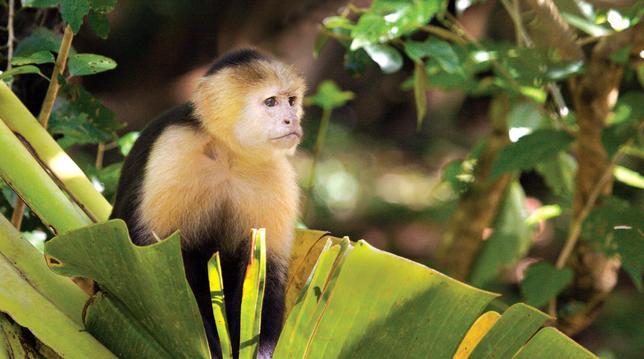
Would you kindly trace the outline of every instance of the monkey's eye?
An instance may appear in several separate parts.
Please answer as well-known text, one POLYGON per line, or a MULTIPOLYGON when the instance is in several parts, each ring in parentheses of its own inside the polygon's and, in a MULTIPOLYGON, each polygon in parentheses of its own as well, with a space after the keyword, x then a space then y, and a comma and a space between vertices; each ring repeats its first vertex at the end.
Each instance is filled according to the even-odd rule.
POLYGON ((288 98, 289 104, 291 106, 293 106, 295 104, 296 98, 295 96, 292 96, 288 98))
POLYGON ((269 107, 274 107, 277 103, 277 101, 275 97, 270 97, 264 100, 264 104, 269 107))

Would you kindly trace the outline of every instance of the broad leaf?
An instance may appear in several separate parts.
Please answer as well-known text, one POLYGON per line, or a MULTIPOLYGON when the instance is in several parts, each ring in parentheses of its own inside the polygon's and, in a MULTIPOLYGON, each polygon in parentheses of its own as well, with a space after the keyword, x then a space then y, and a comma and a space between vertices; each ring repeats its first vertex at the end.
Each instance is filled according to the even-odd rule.
POLYGON ((497 176, 510 171, 530 169, 540 162, 547 159, 552 158, 562 151, 566 149, 574 138, 565 132, 551 129, 540 129, 530 134, 520 138, 517 142, 507 145, 501 152, 492 166, 491 175, 497 176))
MULTIPOLYGON (((115 358, 99 341, 84 330, 81 321, 81 314, 86 296, 70 281, 51 272, 47 267, 41 254, 28 243, 20 238, 20 233, 0 214, 0 279, 0 313, 8 314, 15 322, 28 329, 37 338, 44 343, 60 357, 81 358, 87 357, 98 358, 115 358)), ((0 356, 4 355, 3 344, 2 314, 0 314, 0 356)), ((20 357, 15 351, 13 355, 20 357)))
POLYGON ((26 74, 38 74, 42 76, 43 76, 38 67, 37 67, 33 65, 24 65, 26 66, 14 67, 9 70, 0 73, 0 80, 3 80, 17 75, 26 74))
POLYGON ((640 222, 640 227, 618 227, 614 229, 614 234, 617 245, 617 250, 621 257, 623 268, 630 276, 638 290, 642 291, 642 276, 644 273, 644 232, 640 222))
POLYGON ((342 91, 332 80, 326 80, 319 85, 315 94, 307 98, 307 102, 328 110, 341 107, 354 97, 353 93, 349 91, 342 91))
POLYGON ((431 38, 423 42, 409 41, 405 42, 405 51, 412 60, 419 61, 428 57, 434 59, 446 73, 455 73, 461 71, 460 68, 461 64, 457 55, 450 44, 444 41, 433 38, 431 38))
POLYGON ((535 169, 543 178, 546 184, 554 194, 564 197, 572 195, 574 188, 574 183, 577 166, 577 162, 569 153, 561 152, 553 158, 545 159, 536 164, 535 169))
POLYGON ((540 307, 548 303, 549 300, 557 296, 563 289, 570 284, 573 278, 573 273, 571 269, 566 267, 561 269, 557 269, 551 264, 547 262, 540 262, 530 266, 526 271, 525 276, 521 284, 521 291, 523 296, 528 304, 540 307))
POLYGON ((69 276, 79 276, 94 279, 102 290, 87 306, 85 321, 87 329, 120 357, 209 357, 209 351, 197 304, 185 278, 180 249, 179 236, 175 234, 157 244, 143 247, 135 246, 130 241, 125 223, 120 220, 112 220, 102 224, 91 225, 55 238, 45 244, 49 267, 57 273, 69 276))
POLYGON ((96 35, 104 40, 108 37, 110 29, 109 22, 107 16, 103 13, 98 12, 94 10, 90 10, 88 16, 88 20, 89 24, 96 35))
POLYGON ((495 324, 476 347, 469 358, 475 359, 484 358, 497 358, 501 359, 506 358, 510 359, 524 344, 550 317, 534 308, 528 306, 524 304, 515 304, 505 311, 495 324))
POLYGON ((69 72, 71 76, 81 76, 95 74, 113 69, 117 66, 116 62, 109 58, 101 55, 91 54, 74 54, 69 57, 68 64, 69 72))
POLYGON ((547 358, 585 359, 597 358, 590 352, 582 347, 553 327, 548 327, 540 330, 513 358, 518 359, 547 358))
MULTIPOLYGON (((311 358, 344 357, 358 358, 425 357, 431 352, 431 357, 465 359, 471 352, 473 357, 511 358, 549 317, 535 309, 522 304, 512 306, 499 318, 498 313, 488 312, 477 319, 477 315, 493 298, 494 294, 475 289, 423 266, 375 249, 362 241, 353 245, 349 240, 325 236, 327 241, 303 290, 290 313, 273 358, 311 358)), ((577 355, 584 354, 583 358, 594 358, 588 352, 557 331, 544 345, 554 345, 553 350, 577 355)), ((322 232, 299 230, 296 242, 306 248, 305 242, 314 243, 311 253, 317 252, 322 232)), ((305 253, 301 247, 298 252, 305 253)))
POLYGON ((62 36, 53 32, 45 27, 39 27, 34 29, 30 35, 19 42, 14 52, 14 56, 19 57, 27 57, 37 52, 44 51, 48 51, 56 53, 59 51, 60 44, 62 40, 62 36))
POLYGON ((641 280, 644 267, 642 259, 644 258, 644 219, 641 208, 630 206, 627 202, 616 197, 605 197, 601 199, 601 204, 593 209, 588 217, 584 222, 581 237, 593 241, 607 256, 619 255, 625 270, 631 277, 637 288, 642 288, 641 280))
POLYGON ((65 98, 59 98, 59 107, 53 112, 49 128, 52 133, 65 135, 62 140, 64 145, 94 143, 103 143, 112 141, 117 138, 116 131, 124 125, 117 121, 113 112, 103 105, 100 101, 87 91, 78 85, 72 84, 65 84, 62 89, 65 98))
POLYGON ((378 250, 361 241, 354 248, 348 244, 330 246, 323 252, 309 283, 298 302, 290 314, 279 342, 274 357, 340 357, 348 355, 355 358, 383 358, 405 354, 410 357, 421 357, 429 353, 438 358, 451 356, 455 351, 462 336, 486 305, 494 298, 493 294, 474 289, 421 265, 378 250), (452 333, 464 333, 457 336, 452 333))
POLYGON ((46 51, 39 51, 25 57, 13 57, 11 63, 17 66, 29 64, 34 64, 53 63, 55 60, 53 55, 50 51, 44 50, 46 51))
POLYGON ((81 26, 83 22, 84 16, 88 14, 90 8, 88 0, 60 0, 61 5, 61 9, 60 9, 63 20, 69 24, 75 34, 79 31, 81 26))

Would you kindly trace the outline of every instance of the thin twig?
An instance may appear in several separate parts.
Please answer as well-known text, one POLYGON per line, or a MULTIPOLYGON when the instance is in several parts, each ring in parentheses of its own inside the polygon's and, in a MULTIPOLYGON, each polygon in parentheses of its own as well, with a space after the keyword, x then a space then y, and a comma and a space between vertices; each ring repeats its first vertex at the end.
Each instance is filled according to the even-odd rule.
POLYGON ((307 196, 304 208, 302 212, 302 220, 305 221, 312 199, 315 181, 317 164, 319 159, 330 120, 331 109, 323 108, 321 121, 316 140, 311 168, 306 187, 307 196))
MULTIPOLYGON (((562 250, 556 262, 556 268, 560 269, 564 267, 576 244, 579 238, 583 222, 594 207, 597 200, 608 182, 612 178, 614 167, 624 154, 624 147, 629 145, 634 141, 631 139, 617 152, 594 187, 582 209, 573 219, 568 237, 562 250)), ((640 124, 640 129, 637 131, 641 131, 642 126, 640 124)))
POLYGON ((106 147, 104 143, 99 143, 98 145, 96 159, 95 163, 95 167, 100 170, 103 166, 103 162, 104 154, 106 147))
POLYGON ((13 21, 14 23, 14 14, 15 0, 9 0, 8 8, 8 16, 7 29, 8 33, 7 40, 7 70, 10 70, 12 67, 11 61, 12 61, 14 47, 13 46, 15 39, 13 21))
POLYGON ((48 123, 56 97, 57 97, 60 86, 58 79, 58 76, 63 74, 67 62, 67 58, 71 47, 71 43, 74 35, 71 28, 68 24, 65 28, 63 37, 51 77, 50 83, 38 117, 39 122, 43 125, 44 128, 47 128, 48 123))
POLYGON ((16 201, 12 215, 11 220, 12 225, 18 230, 20 230, 22 222, 25 209, 25 203, 20 197, 16 197, 16 201))
POLYGON ((424 31, 442 38, 446 40, 449 40, 459 45, 464 45, 468 42, 462 38, 448 30, 432 25, 426 25, 419 28, 424 31))
MULTIPOLYGON (((38 117, 40 124, 46 129, 59 88, 58 76, 64 72, 73 36, 73 32, 68 24, 65 29, 63 37, 57 57, 51 77, 50 83, 38 117)), ((12 217, 12 222, 18 231, 20 227, 24 213, 25 205, 22 199, 18 198, 12 217)))

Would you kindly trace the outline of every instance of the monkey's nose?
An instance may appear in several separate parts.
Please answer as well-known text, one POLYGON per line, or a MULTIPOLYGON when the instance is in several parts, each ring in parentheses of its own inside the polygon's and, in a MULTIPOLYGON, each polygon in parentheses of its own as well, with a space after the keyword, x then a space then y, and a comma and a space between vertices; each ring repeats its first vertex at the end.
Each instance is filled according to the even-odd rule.
POLYGON ((284 124, 289 125, 291 124, 291 120, 289 119, 284 119, 283 122, 284 124))

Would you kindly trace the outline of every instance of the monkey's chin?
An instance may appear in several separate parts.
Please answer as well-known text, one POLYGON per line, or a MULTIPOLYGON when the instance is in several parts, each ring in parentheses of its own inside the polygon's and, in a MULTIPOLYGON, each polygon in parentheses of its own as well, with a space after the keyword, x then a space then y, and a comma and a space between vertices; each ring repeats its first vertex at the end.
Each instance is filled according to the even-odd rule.
POLYGON ((270 141, 273 146, 280 149, 289 150, 295 148, 299 144, 300 140, 300 136, 296 133, 289 133, 289 134, 275 138, 271 139, 270 141))

